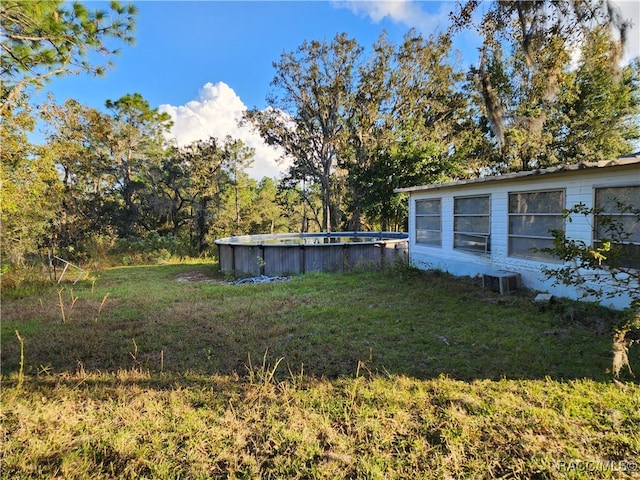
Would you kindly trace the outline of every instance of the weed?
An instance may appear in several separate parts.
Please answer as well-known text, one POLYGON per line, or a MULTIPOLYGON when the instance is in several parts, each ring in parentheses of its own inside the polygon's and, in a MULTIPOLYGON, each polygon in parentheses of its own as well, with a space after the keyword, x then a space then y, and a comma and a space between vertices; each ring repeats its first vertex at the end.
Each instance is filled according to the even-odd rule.
MULTIPOLYGON (((2 478, 556 478, 569 476, 563 465, 592 461, 605 468, 589 473, 591 478, 623 478, 627 473, 606 466, 632 465, 640 448, 640 384, 624 369, 615 383, 605 371, 610 362, 609 321, 605 311, 538 311, 527 291, 504 298, 479 288, 476 281, 400 268, 376 273, 302 275, 282 283, 235 287, 217 283, 175 282, 176 276, 188 271, 214 272, 211 264, 107 269, 96 273, 96 282, 80 281, 70 295, 50 288, 28 297, 4 297, 0 339, 3 370, 1 441, 2 478), (63 303, 66 321, 59 322, 63 303)), ((631 367, 640 361, 633 349, 627 356, 631 367)))
MULTIPOLYGON (((52 291, 35 297, 3 301, 2 341, 17 328, 30 342, 29 362, 24 372, 48 364, 54 372, 74 371, 77 358, 84 362, 86 368, 112 371, 131 368, 131 338, 145 350, 138 353, 138 362, 164 371, 232 374, 244 371, 249 351, 254 359, 268 350, 273 359, 283 357, 288 367, 275 373, 279 380, 303 368, 307 376, 332 378, 353 375, 362 359, 372 374, 410 375, 419 378, 432 378, 444 373, 460 379, 491 378, 585 378, 606 379, 611 348, 607 337, 615 318, 609 319, 601 309, 567 316, 568 307, 557 305, 552 309, 539 313, 527 291, 504 298, 478 287, 478 282, 404 269, 352 274, 312 274, 296 277, 288 282, 231 287, 223 283, 175 282, 181 272, 200 270, 212 277, 213 267, 188 265, 110 269, 96 273, 96 282, 78 282, 71 293, 52 291), (64 310, 65 323, 59 322, 64 310)), ((19 350, 14 344, 2 342, 1 358, 4 372, 17 371, 19 350)), ((632 368, 639 358, 632 350, 628 357, 632 368)))
POLYGON ((59 307, 61 311, 61 315, 62 323, 66 323, 69 318, 70 314, 79 298, 78 296, 74 296, 73 289, 69 289, 70 299, 68 310, 63 299, 62 293, 65 291, 65 286, 57 291, 59 302, 59 307))
POLYGON ((140 372, 141 366, 141 364, 138 359, 138 346, 135 340, 136 339, 132 339, 133 348, 133 352, 129 352, 133 362, 132 369, 132 371, 140 372))
MULTIPOLYGON (((102 301, 98 309, 98 315, 100 315, 103 309, 109 295, 109 293, 106 293, 104 296, 102 301)), ((93 290, 93 286, 92 284, 92 288, 93 290)))
POLYGON ((18 330, 14 330, 20 346, 20 355, 18 375, 18 379, 16 389, 18 391, 20 390, 24 381, 24 339, 20 335, 18 330))
POLYGON ((267 355, 268 351, 265 351, 262 360, 262 364, 258 367, 253 366, 250 352, 248 355, 248 364, 246 367, 249 383, 263 388, 271 386, 274 382, 275 374, 280 364, 284 359, 284 357, 278 358, 272 367, 267 361, 267 355))

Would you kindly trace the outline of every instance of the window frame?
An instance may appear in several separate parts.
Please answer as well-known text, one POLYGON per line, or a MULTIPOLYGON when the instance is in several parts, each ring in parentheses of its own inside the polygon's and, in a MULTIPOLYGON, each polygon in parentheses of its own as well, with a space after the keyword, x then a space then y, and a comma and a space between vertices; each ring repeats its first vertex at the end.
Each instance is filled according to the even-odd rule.
MULTIPOLYGON (((566 222, 564 212, 566 208, 566 188, 551 188, 547 189, 527 190, 519 190, 509 191, 507 197, 507 217, 508 223, 507 228, 508 246, 507 244, 508 256, 510 257, 541 262, 559 262, 560 260, 547 253, 528 250, 526 254, 513 252, 512 239, 528 239, 546 241, 553 241, 554 237, 551 233, 544 235, 525 235, 521 233, 516 234, 512 233, 512 219, 516 217, 521 217, 525 216, 532 217, 553 217, 561 219, 561 229, 565 232, 566 222), (559 211, 551 213, 547 212, 511 212, 511 196, 515 195, 545 193, 558 193, 563 194, 559 211)), ((551 242, 548 247, 531 247, 534 248, 544 248, 553 247, 551 242)))
MULTIPOLYGON (((599 229, 599 222, 598 217, 606 215, 625 218, 626 217, 633 218, 638 216, 635 212, 604 211, 598 203, 598 191, 603 190, 634 188, 640 188, 639 184, 624 184, 622 185, 593 185, 593 206, 592 245, 597 248, 603 246, 598 237, 599 229)), ((636 240, 629 239, 621 242, 616 242, 616 245, 621 245, 623 250, 629 250, 628 254, 623 253, 620 266, 624 268, 640 269, 640 239, 636 240)), ((640 204, 631 206, 640 210, 640 204)))
POLYGON ((415 217, 415 241, 417 245, 422 245, 437 248, 442 248, 442 197, 434 197, 432 198, 426 198, 416 199, 414 204, 415 208, 414 219, 415 217), (438 213, 418 213, 418 204, 421 202, 433 202, 438 201, 438 213), (418 228, 418 218, 438 218, 438 230, 430 229, 418 228), (423 241, 419 241, 419 232, 423 232, 437 233, 438 241, 437 243, 433 242, 429 243, 423 241))
POLYGON ((453 240, 452 249, 474 254, 490 254, 491 250, 491 199, 491 194, 475 194, 475 195, 453 196, 453 240), (458 200, 480 199, 488 199, 486 213, 456 213, 456 208, 458 200), (462 231, 456 229, 457 218, 488 218, 487 233, 475 231, 462 231), (458 235, 463 235, 469 237, 484 238, 484 250, 456 246, 456 240, 458 235))

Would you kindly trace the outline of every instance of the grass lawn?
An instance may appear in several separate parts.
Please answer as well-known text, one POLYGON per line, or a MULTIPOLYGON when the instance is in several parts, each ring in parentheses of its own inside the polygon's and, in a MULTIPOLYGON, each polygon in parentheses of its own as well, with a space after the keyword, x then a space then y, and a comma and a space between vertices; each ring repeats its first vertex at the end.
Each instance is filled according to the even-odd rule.
MULTIPOLYGON (((563 302, 541 312, 533 303, 531 291, 503 297, 482 289, 477 281, 406 269, 348 274, 307 274, 287 281, 254 285, 229 285, 213 263, 117 268, 92 273, 88 280, 22 295, 9 292, 3 295, 1 332, 2 388, 1 478, 597 478, 640 478, 640 384, 627 372, 615 383, 610 375, 612 312, 563 302)), ((640 372, 640 348, 631 349, 629 362, 640 372)))

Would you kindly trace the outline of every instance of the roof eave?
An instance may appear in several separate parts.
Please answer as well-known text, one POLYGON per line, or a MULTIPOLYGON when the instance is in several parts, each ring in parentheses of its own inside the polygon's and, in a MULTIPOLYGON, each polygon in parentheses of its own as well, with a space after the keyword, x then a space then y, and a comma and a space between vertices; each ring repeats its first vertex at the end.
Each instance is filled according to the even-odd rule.
POLYGON ((567 165, 561 165, 544 169, 540 169, 510 173, 509 174, 467 179, 444 183, 400 188, 394 189, 394 193, 413 192, 418 191, 442 189, 462 186, 465 185, 485 183, 512 180, 535 176, 563 173, 581 170, 614 167, 628 166, 636 164, 640 165, 640 152, 633 155, 612 160, 595 162, 582 162, 577 164, 567 165))

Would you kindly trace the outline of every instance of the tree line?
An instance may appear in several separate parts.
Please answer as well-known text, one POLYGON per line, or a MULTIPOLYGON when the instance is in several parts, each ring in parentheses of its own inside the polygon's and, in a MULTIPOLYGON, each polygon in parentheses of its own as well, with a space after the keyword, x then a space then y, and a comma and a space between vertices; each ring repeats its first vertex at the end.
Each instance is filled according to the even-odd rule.
POLYGON ((178 255, 211 255, 213 238, 226 235, 291 231, 404 230, 407 220, 407 204, 394 188, 572 163, 614 158, 631 152, 640 136, 640 62, 620 63, 628 24, 607 0, 520 1, 485 4, 483 15, 478 15, 481 2, 473 0, 458 5, 447 32, 426 36, 411 29, 397 45, 383 33, 371 46, 364 46, 344 32, 328 40, 309 40, 276 59, 267 110, 248 110, 242 122, 255 128, 267 143, 279 147, 292 164, 281 179, 252 180, 246 173, 255 153, 238 139, 211 137, 180 148, 168 138, 171 121, 136 92, 106 102, 103 111, 70 100, 58 105, 54 99, 37 106, 30 103, 30 92, 59 75, 73 73, 101 74, 105 68, 89 62, 91 50, 110 58, 117 52, 106 47, 114 41, 131 42, 137 11, 114 1, 108 13, 54 0, 46 2, 3 2, 0 6, 2 25, 1 155, 2 195, 2 262, 19 263, 30 254, 50 250, 85 260, 109 251, 134 252, 159 250, 178 255), (452 37, 463 30, 476 31, 483 40, 476 65, 464 68, 452 48, 452 37), (28 139, 37 117, 49 125, 45 145, 31 145, 28 139))
POLYGON ((13 175, 4 203, 4 253, 11 262, 17 262, 36 247, 41 251, 62 252, 69 258, 106 257, 109 251, 118 252, 123 256, 147 253, 155 256, 159 250, 168 255, 193 256, 210 254, 215 236, 272 231, 288 228, 286 210, 277 208, 279 194, 276 182, 268 177, 256 182, 245 171, 252 161, 253 151, 239 140, 228 137, 221 139, 210 137, 180 148, 168 142, 166 135, 171 125, 168 115, 151 108, 141 95, 136 93, 106 103, 107 111, 102 112, 69 99, 61 105, 51 102, 41 105, 38 113, 50 126, 46 143, 28 152, 23 150, 30 147, 23 132, 15 132, 11 143, 18 149, 18 161, 7 172, 13 175), (34 208, 25 208, 25 202, 34 202, 34 208), (26 225, 37 230, 25 230, 26 225))

